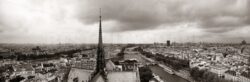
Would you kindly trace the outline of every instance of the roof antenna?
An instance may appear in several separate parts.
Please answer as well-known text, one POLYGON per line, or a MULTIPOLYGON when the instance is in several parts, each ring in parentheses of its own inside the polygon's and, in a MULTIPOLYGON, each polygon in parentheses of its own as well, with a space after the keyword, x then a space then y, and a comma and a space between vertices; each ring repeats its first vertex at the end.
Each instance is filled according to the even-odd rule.
POLYGON ((102 9, 100 7, 100 17, 102 14, 102 9))

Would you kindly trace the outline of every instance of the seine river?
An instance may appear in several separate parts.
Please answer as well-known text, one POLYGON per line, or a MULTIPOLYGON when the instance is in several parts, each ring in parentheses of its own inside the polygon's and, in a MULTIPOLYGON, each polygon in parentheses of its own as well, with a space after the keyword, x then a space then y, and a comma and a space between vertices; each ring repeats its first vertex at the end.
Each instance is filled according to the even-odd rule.
POLYGON ((162 68, 157 65, 153 65, 155 66, 150 66, 150 68, 152 71, 154 73, 159 76, 160 76, 161 79, 165 82, 190 82, 188 81, 187 80, 175 75, 169 74, 169 73, 164 71, 162 68))
MULTIPOLYGON (((169 73, 164 71, 162 68, 157 65, 153 65, 155 66, 150 66, 150 68, 153 72, 154 73, 160 77, 164 82, 189 82, 189 81, 178 76, 170 74, 169 73)), ((151 63, 149 61, 144 58, 140 55, 139 54, 135 55, 131 55, 127 54, 125 56, 126 59, 130 59, 131 57, 134 58, 138 59, 142 64, 151 63)))

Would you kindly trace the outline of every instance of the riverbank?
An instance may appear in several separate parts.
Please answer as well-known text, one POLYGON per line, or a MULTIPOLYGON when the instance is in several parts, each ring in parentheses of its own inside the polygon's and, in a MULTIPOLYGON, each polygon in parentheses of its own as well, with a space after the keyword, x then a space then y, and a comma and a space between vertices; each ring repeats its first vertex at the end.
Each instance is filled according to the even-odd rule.
POLYGON ((154 73, 160 77, 164 82, 191 82, 183 78, 176 75, 170 74, 168 72, 164 71, 165 70, 161 67, 157 65, 153 65, 149 66, 153 73, 154 73))
MULTIPOLYGON (((191 78, 189 72, 185 70, 180 70, 178 71, 174 70, 167 66, 162 64, 158 64, 158 66, 164 69, 167 69, 163 71, 170 73, 168 74, 173 74, 169 72, 171 71, 166 71, 168 70, 172 70, 176 76, 178 76, 189 81, 190 82, 197 82, 191 78)), ((143 55, 140 56, 145 59, 146 60, 147 60, 152 63, 157 63, 155 60, 148 58, 143 55)))
POLYGON ((157 81, 150 81, 153 82, 164 82, 159 76, 154 73, 153 72, 154 79, 157 81))
MULTIPOLYGON (((173 69, 171 69, 171 68, 166 66, 166 65, 161 64, 157 64, 164 69, 168 69, 167 70, 164 71, 168 72, 170 71, 166 71, 168 70, 172 70, 172 72, 176 75, 189 81, 190 82, 197 82, 191 78, 189 72, 184 70, 181 70, 177 71, 173 69)), ((170 73, 171 75, 171 72, 170 73)))

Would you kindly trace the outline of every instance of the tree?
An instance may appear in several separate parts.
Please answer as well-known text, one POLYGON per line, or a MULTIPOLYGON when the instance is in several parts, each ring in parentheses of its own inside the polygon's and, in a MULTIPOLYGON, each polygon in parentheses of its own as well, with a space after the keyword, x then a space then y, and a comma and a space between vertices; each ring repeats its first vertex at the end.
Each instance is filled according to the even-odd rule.
POLYGON ((201 79, 205 82, 209 82, 211 81, 207 80, 207 78, 211 73, 207 71, 205 71, 202 76, 203 79, 201 79))
POLYGON ((218 77, 213 76, 213 78, 212 82, 223 82, 221 81, 223 80, 218 77))
POLYGON ((214 77, 215 78, 213 74, 209 73, 209 75, 207 77, 207 81, 214 81, 214 77))
POLYGON ((242 45, 246 45, 247 43, 244 39, 241 43, 242 45))
POLYGON ((4 57, 2 56, 0 56, 0 60, 4 59, 4 57))
POLYGON ((5 82, 5 78, 6 79, 4 76, 0 76, 0 82, 5 82))
POLYGON ((139 70, 140 78, 141 82, 149 82, 149 79, 150 81, 153 77, 151 69, 148 67, 140 67, 139 70))
POLYGON ((193 79, 198 80, 199 80, 199 73, 198 75, 199 68, 195 67, 196 68, 191 68, 190 75, 191 75, 193 79))
POLYGON ((248 59, 248 64, 250 67, 250 56, 248 59))
POLYGON ((31 79, 35 77, 36 76, 28 76, 28 79, 31 79))
POLYGON ((19 76, 18 76, 14 78, 9 81, 10 82, 19 82, 23 80, 24 79, 26 78, 19 76))
POLYGON ((78 82, 79 81, 78 78, 79 77, 75 78, 74 77, 73 82, 78 82))

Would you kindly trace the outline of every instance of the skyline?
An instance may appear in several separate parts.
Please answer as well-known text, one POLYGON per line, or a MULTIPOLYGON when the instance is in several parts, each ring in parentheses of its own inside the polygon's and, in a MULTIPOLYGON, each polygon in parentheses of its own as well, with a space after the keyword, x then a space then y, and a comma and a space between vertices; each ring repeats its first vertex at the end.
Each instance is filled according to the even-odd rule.
POLYGON ((105 1, 99 0, 90 0, 92 1, 84 0, 81 1, 77 0, 45 0, 41 1, 35 0, 21 0, 17 1, 7 0, 0 0, 0 43, 97 43, 99 15, 99 8, 102 8, 103 40, 104 43, 150 43, 159 42, 164 43, 168 40, 176 42, 200 42, 239 43, 243 40, 250 41, 250 13, 249 9, 250 5, 250 1, 246 0, 211 0, 207 1, 193 0, 185 1, 187 0, 143 0, 143 4, 140 0, 136 1, 132 0, 121 0, 123 1, 109 0, 105 1))

